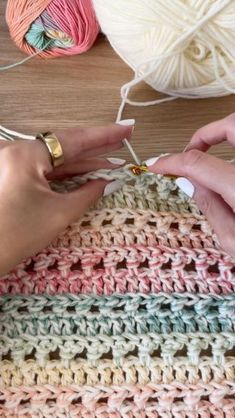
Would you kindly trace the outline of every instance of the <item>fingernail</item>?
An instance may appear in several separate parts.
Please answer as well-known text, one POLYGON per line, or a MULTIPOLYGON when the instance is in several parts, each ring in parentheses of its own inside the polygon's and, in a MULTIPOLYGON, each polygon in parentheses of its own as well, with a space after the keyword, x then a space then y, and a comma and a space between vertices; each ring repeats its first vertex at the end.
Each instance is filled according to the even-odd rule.
POLYGON ((121 188, 123 184, 118 180, 116 180, 112 182, 107 185, 104 190, 103 196, 107 196, 113 193, 121 188))
POLYGON ((179 177, 176 181, 177 186, 188 196, 191 198, 193 197, 195 190, 195 188, 191 182, 187 179, 183 177, 179 177))
POLYGON ((126 126, 134 126, 135 124, 135 119, 124 119, 126 120, 122 120, 118 122, 119 125, 126 126))
POLYGON ((152 158, 151 158, 145 161, 145 163, 147 166, 148 167, 149 167, 155 164, 161 157, 154 157, 152 158))
POLYGON ((155 164, 160 158, 170 155, 169 153, 164 153, 166 154, 161 154, 160 156, 151 158, 145 161, 145 163, 147 166, 148 167, 149 167, 155 164))
POLYGON ((114 158, 110 157, 111 158, 107 158, 107 162, 108 161, 113 164, 116 165, 124 165, 126 162, 126 160, 118 158, 114 158))

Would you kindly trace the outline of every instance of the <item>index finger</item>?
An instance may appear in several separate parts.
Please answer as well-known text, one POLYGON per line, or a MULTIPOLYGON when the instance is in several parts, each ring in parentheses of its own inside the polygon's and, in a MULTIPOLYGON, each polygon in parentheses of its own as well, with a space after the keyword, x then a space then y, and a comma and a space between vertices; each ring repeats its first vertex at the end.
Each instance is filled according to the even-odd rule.
MULTIPOLYGON (((123 125, 113 124, 105 127, 79 128, 71 128, 66 130, 56 131, 55 133, 62 147, 64 158, 64 167, 74 164, 80 159, 96 156, 101 153, 106 153, 118 149, 123 146, 122 142, 124 138, 130 139, 133 129, 133 125, 125 126, 123 125)), ((34 157, 37 161, 37 165, 41 167, 44 174, 50 174, 54 169, 51 163, 50 155, 44 144, 37 140, 35 141, 27 141, 29 149, 32 146, 34 150, 34 157)))
POLYGON ((133 126, 124 126, 116 124, 111 125, 102 127, 80 128, 74 128, 68 129, 64 131, 60 131, 56 132, 57 136, 61 143, 64 152, 65 164, 68 162, 71 163, 75 162, 79 158, 81 158, 89 153, 89 156, 95 156, 95 149, 107 148, 106 149, 114 147, 121 143, 124 138, 130 139, 133 130, 133 126))
POLYGON ((208 124, 196 131, 191 140, 185 149, 186 152, 192 149, 197 149, 206 152, 211 146, 216 145, 227 140, 231 143, 231 145, 235 147, 235 114, 232 114, 225 118, 208 124))

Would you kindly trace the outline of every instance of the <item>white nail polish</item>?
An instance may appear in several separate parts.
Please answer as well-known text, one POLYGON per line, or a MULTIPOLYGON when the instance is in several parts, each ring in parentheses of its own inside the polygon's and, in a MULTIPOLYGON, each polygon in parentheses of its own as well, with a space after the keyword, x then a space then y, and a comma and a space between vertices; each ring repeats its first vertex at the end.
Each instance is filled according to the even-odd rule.
POLYGON ((151 158, 145 161, 145 163, 147 166, 148 167, 149 167, 155 164, 161 157, 154 157, 152 158, 151 158))
POLYGON ((127 120, 122 120, 118 122, 119 125, 126 126, 134 126, 135 124, 135 119, 125 119, 127 120))
POLYGON ((113 164, 116 165, 124 165, 126 162, 126 160, 118 158, 114 158, 110 157, 111 158, 107 158, 107 162, 108 161, 113 164))
POLYGON ((164 153, 166 154, 161 154, 160 156, 151 158, 145 161, 145 164, 149 167, 155 164, 160 158, 170 155, 169 153, 164 153))
POLYGON ((119 180, 116 180, 112 182, 107 185, 104 190, 103 196, 107 196, 111 194, 120 189, 123 185, 119 180))
POLYGON ((191 182, 187 179, 183 177, 179 177, 176 181, 177 186, 188 196, 191 198, 193 197, 195 190, 195 188, 191 182))

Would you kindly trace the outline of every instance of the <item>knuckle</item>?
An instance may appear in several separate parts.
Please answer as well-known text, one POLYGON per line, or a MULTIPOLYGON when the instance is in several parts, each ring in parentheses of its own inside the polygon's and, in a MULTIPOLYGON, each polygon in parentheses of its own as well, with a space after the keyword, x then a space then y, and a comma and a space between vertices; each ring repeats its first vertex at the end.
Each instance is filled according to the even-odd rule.
POLYGON ((197 189, 196 198, 197 204, 202 213, 207 217, 212 211, 213 201, 208 194, 201 192, 200 193, 197 189))
POLYGON ((79 126, 75 128, 70 128, 66 130, 60 131, 58 131, 58 138, 63 141, 62 142, 68 138, 75 138, 79 140, 79 139, 84 137, 87 138, 88 136, 89 129, 84 127, 79 126))
POLYGON ((20 146, 19 148, 19 144, 13 143, 15 144, 10 144, 2 149, 0 153, 1 160, 5 165, 6 163, 9 168, 13 165, 16 166, 21 159, 22 155, 22 150, 20 146))
POLYGON ((0 150, 0 165, 2 169, 6 174, 6 178, 14 179, 14 184, 21 184, 27 181, 30 177, 30 171, 28 167, 29 158, 27 150, 25 144, 21 143, 11 143, 5 147, 0 150))
POLYGON ((77 126, 79 127, 69 129, 65 132, 68 133, 66 132, 70 133, 72 136, 77 137, 88 135, 87 134, 88 129, 81 126, 77 126))
POLYGON ((196 149, 192 149, 184 154, 184 162, 183 160, 184 167, 185 171, 186 169, 186 174, 190 175, 191 172, 194 167, 197 167, 204 157, 204 153, 196 149))

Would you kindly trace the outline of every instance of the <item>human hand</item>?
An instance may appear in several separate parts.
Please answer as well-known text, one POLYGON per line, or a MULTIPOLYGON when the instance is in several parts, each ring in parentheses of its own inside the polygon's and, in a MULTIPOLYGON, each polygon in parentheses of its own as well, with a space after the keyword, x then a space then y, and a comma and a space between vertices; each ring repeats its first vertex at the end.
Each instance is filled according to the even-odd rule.
POLYGON ((14 142, 8 142, 0 140, 0 208, 1 230, 0 251, 0 276, 6 273, 26 257, 33 255, 44 248, 62 231, 70 224, 75 221, 104 194, 114 191, 118 185, 113 182, 112 184, 102 180, 91 181, 82 186, 78 190, 64 194, 57 193, 50 188, 48 180, 59 179, 103 168, 116 168, 126 161, 114 159, 109 160, 96 158, 97 156, 114 151, 122 147, 122 141, 125 137, 129 140, 134 126, 123 126, 115 124, 107 127, 91 128, 84 129, 78 128, 55 132, 62 146, 65 160, 63 166, 53 169, 49 153, 45 145, 39 140, 32 141, 22 140, 14 142))
POLYGON ((176 181, 177 185, 187 194, 195 200, 199 208, 206 217, 217 235, 221 245, 226 252, 234 257, 235 251, 235 167, 227 162, 205 153, 212 146, 227 140, 235 147, 235 113, 225 118, 207 125, 198 130, 193 136, 184 153, 163 157, 159 159, 154 163, 153 159, 146 161, 150 171, 161 174, 171 174, 181 176, 176 181), (185 177, 191 181, 186 180, 185 177))

